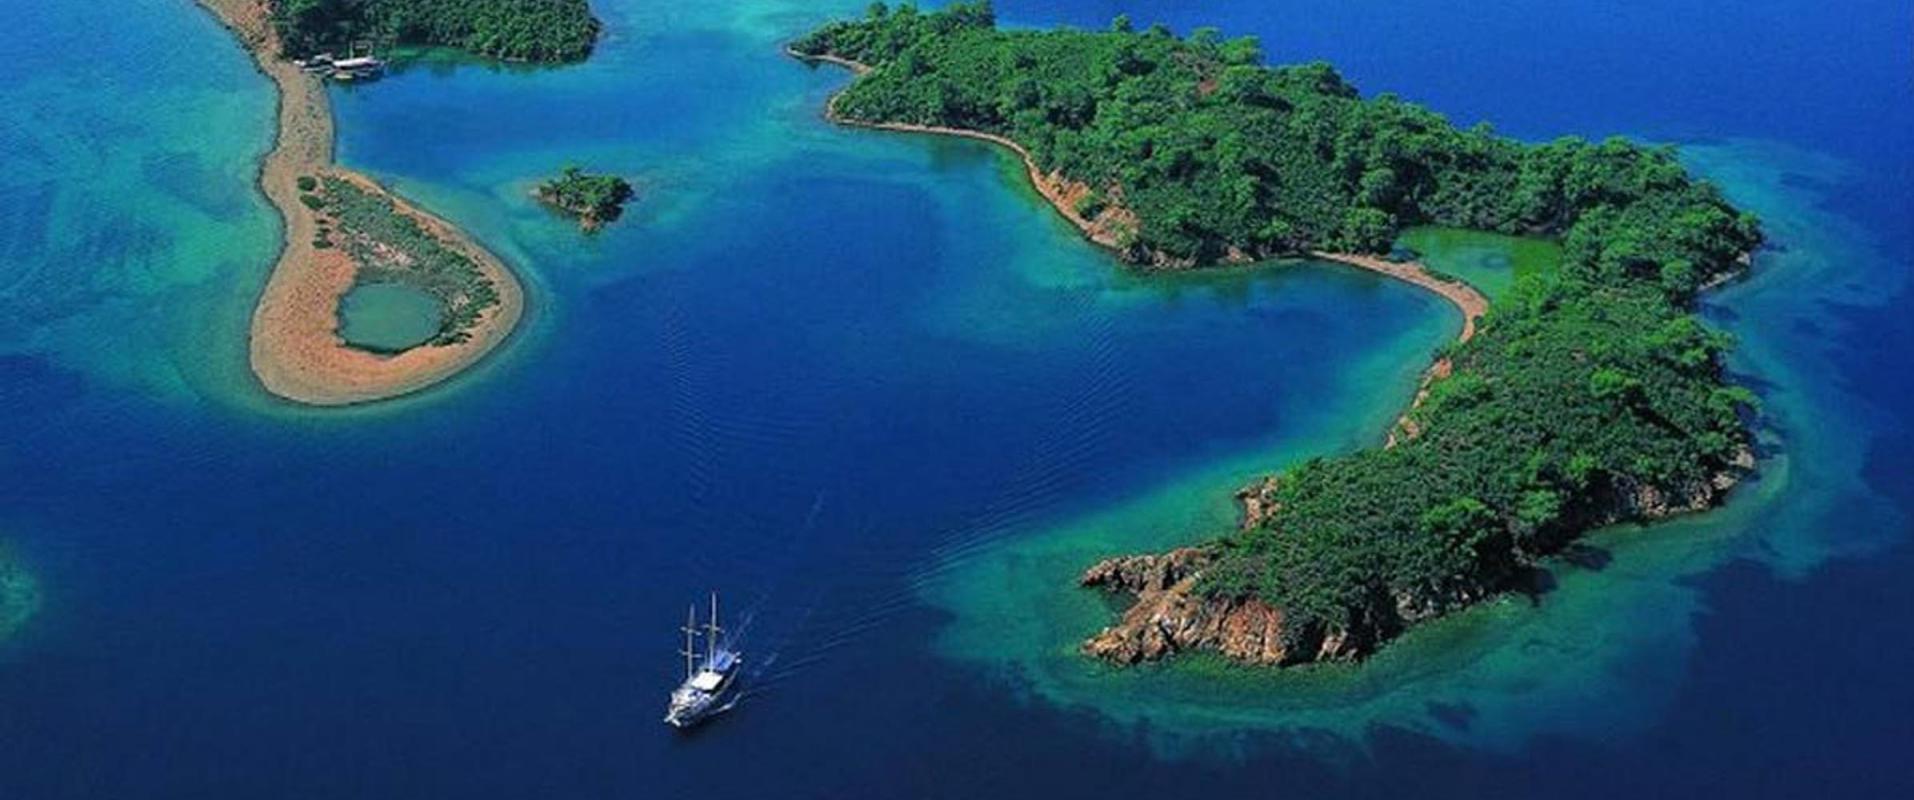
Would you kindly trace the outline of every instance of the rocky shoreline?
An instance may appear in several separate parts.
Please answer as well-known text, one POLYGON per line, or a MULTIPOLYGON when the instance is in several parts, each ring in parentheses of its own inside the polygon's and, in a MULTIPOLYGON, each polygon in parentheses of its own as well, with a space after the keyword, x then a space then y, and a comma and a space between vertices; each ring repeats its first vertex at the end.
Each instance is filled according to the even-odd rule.
POLYGON ((606 222, 591 207, 577 204, 567 203, 550 190, 540 186, 531 192, 531 196, 537 201, 565 215, 575 218, 581 232, 592 233, 601 229, 606 222))
MULTIPOLYGON (((1370 620, 1360 627, 1333 629, 1316 622, 1299 627, 1288 625, 1282 610, 1254 597, 1205 595, 1200 588, 1204 570, 1215 558, 1214 544, 1178 548, 1162 554, 1117 556, 1095 563, 1078 576, 1078 586, 1129 596, 1135 600, 1115 622, 1081 643, 1082 653, 1121 667, 1156 661, 1186 652, 1209 651, 1246 665, 1275 666, 1360 659, 1415 623, 1441 615, 1442 611, 1398 597, 1392 619, 1370 620)), ((1717 507, 1742 478, 1756 468, 1753 450, 1743 447, 1732 464, 1703 481, 1669 487, 1623 481, 1608 487, 1571 528, 1585 530, 1623 522, 1651 522, 1717 507)), ((1258 480, 1234 493, 1241 510, 1241 528, 1252 528, 1280 510, 1273 498, 1280 480, 1272 475, 1258 480)), ((1452 598, 1459 607, 1516 587, 1507 586, 1488 592, 1452 598)), ((1570 540, 1555 541, 1557 551, 1570 540)))

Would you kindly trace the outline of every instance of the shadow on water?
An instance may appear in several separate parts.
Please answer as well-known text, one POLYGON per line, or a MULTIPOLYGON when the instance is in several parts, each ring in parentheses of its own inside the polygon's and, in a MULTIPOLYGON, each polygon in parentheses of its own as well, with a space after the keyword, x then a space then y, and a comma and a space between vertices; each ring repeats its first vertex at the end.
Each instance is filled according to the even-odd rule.
POLYGON ((1558 573, 1564 571, 1599 573, 1609 568, 1616 558, 1611 549, 1594 545, 1584 541, 1574 541, 1567 544, 1540 564, 1527 568, 1515 579, 1513 593, 1526 599, 1530 607, 1539 607, 1547 596, 1562 588, 1562 576, 1558 573))
POLYGON ((1476 710, 1467 704, 1430 702, 1426 707, 1430 716, 1448 728, 1458 731, 1468 731, 1477 716, 1476 710))
POLYGON ((1596 571, 1604 570, 1613 562, 1614 556, 1611 550, 1580 542, 1575 542, 1566 547, 1556 556, 1561 560, 1578 568, 1596 571))

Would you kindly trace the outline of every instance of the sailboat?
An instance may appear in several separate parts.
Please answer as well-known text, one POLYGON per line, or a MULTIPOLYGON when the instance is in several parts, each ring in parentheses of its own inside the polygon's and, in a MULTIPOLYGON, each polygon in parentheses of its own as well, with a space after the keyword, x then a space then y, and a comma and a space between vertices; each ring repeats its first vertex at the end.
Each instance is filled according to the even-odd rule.
POLYGON ((664 721, 679 729, 689 728, 731 707, 724 697, 733 685, 742 662, 742 656, 721 639, 718 612, 718 595, 713 591, 710 600, 710 616, 704 628, 698 627, 695 603, 688 611, 687 623, 684 627, 685 645, 681 653, 685 658, 685 677, 680 686, 671 693, 664 721), (701 661, 696 646, 696 640, 701 634, 706 638, 706 647, 701 661))

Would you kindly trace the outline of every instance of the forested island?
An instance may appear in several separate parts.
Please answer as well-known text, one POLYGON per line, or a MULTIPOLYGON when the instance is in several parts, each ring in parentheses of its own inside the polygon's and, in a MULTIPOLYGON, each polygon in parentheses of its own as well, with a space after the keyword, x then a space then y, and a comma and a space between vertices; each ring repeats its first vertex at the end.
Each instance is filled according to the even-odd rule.
POLYGON ((541 183, 533 193, 539 200, 579 219, 580 227, 589 232, 621 217, 625 203, 634 196, 634 189, 627 180, 617 176, 585 173, 576 166, 566 166, 559 176, 541 183))
POLYGON ((504 60, 553 63, 580 61, 589 55, 603 26, 590 12, 587 0, 273 0, 272 20, 287 57, 303 57, 326 52, 342 54, 356 48, 384 49, 396 45, 445 46, 504 60))
POLYGON ((1757 221, 1687 174, 1669 149, 1569 138, 1533 145, 1498 136, 1486 125, 1460 129, 1436 113, 1388 95, 1365 99, 1327 64, 1265 67, 1257 42, 1201 28, 1182 38, 1159 26, 1137 31, 1124 16, 1102 31, 1000 31, 988 2, 929 13, 874 4, 865 19, 829 24, 792 44, 794 54, 851 66, 859 76, 831 101, 830 116, 847 123, 988 137, 1024 152, 1044 194, 1089 235, 1132 264, 1182 269, 1314 252, 1383 253, 1406 226, 1427 224, 1557 238, 1565 253, 1558 272, 1523 281, 1488 310, 1474 336, 1445 348, 1419 398, 1381 447, 1312 461, 1243 490, 1244 525, 1172 554, 1110 559, 1086 571, 1081 582, 1139 595, 1122 620, 1085 643, 1086 652, 1121 665, 1200 648, 1258 664, 1360 658, 1412 624, 1524 586, 1536 563, 1595 526, 1710 508, 1754 465, 1746 416, 1755 398, 1724 379, 1720 358, 1731 342, 1693 315, 1697 292, 1744 269, 1762 237, 1757 221))

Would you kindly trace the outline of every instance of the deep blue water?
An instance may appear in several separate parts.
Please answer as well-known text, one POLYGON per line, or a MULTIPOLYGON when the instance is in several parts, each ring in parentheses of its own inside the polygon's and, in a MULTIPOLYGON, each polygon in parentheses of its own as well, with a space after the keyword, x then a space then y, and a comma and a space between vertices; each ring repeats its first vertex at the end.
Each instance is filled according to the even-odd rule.
POLYGON ((265 398, 244 372, 244 321, 275 250, 275 219, 246 185, 270 135, 271 93, 222 31, 187 3, 142 0, 106 21, 65 0, 23 11, 0 101, 0 535, 42 587, 42 608, 0 652, 0 797, 1041 797, 1340 793, 1361 796, 1867 795, 1914 789, 1903 743, 1914 737, 1908 531, 1860 529, 1914 510, 1909 434, 1914 328, 1903 313, 1914 172, 1914 25, 1903 4, 1624 2, 1579 9, 1538 2, 998 3, 1007 22, 1100 25, 1116 14, 1260 35, 1273 61, 1328 58, 1366 91, 1391 91, 1525 138, 1619 133, 1663 141, 1779 141, 1809 161, 1773 166, 1841 226, 1825 240, 1776 242, 1799 256, 1826 246, 1836 282, 1900 295, 1737 290, 1709 313, 1751 339, 1750 378, 1795 418, 1780 447, 1858 454, 1849 493, 1804 480, 1777 504, 1834 506, 1813 519, 1835 543, 1799 560, 1754 548, 1691 581, 1705 599, 1686 651, 1669 686, 1644 673, 1642 690, 1670 696, 1631 731, 1593 738, 1543 733, 1510 752, 1380 727, 1354 758, 1246 729, 1216 751, 1164 755, 1151 728, 1023 692, 1017 680, 948 659, 931 645, 958 612, 924 603, 915 587, 951 551, 1093 513, 1223 462, 1304 443, 1352 447, 1408 395, 1428 354, 1455 330, 1447 307, 1417 291, 1365 275, 1314 267, 1171 279, 1130 277, 1084 246, 1021 186, 1014 164, 980 145, 833 130, 815 112, 843 75, 789 63, 773 45, 834 12, 830 4, 598 2, 613 36, 588 64, 556 71, 423 66, 336 96, 343 158, 466 226, 522 270, 535 305, 522 334, 472 374, 416 399, 346 413, 305 411, 265 398), (724 588, 753 661, 752 694, 737 712, 686 738, 657 723, 682 603, 724 588), (591 239, 530 203, 529 182, 572 159, 636 176, 641 198, 624 221, 591 239), (1800 399, 1787 381, 1825 383, 1839 392, 1800 399))

